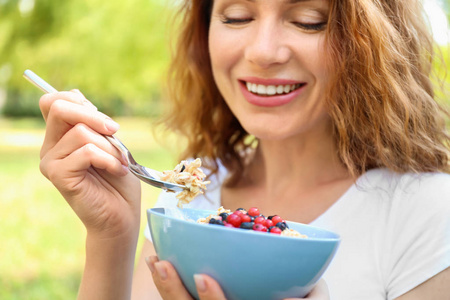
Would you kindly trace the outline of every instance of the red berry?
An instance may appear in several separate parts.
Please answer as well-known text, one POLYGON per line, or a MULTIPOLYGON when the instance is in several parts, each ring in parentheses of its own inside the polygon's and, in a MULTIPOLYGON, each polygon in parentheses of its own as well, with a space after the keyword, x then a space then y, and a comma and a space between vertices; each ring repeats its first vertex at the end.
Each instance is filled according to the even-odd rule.
POLYGON ((267 232, 267 227, 266 227, 261 224, 254 224, 253 229, 255 231, 263 232, 267 232))
POLYGON ((274 227, 270 229, 270 233, 279 234, 281 234, 282 230, 281 229, 277 227, 274 227))
POLYGON ((232 213, 239 215, 240 216, 244 215, 244 212, 240 210, 237 210, 232 213))
POLYGON ((275 225, 273 224, 272 220, 266 219, 264 223, 262 224, 268 228, 270 228, 270 227, 275 225))
POLYGON ((245 214, 244 214, 240 216, 243 223, 246 222, 251 222, 251 217, 249 215, 245 214))
POLYGON ((255 207, 251 207, 248 211, 248 213, 247 211, 248 215, 253 216, 255 217, 260 215, 259 209, 255 207))
POLYGON ((235 227, 239 227, 242 222, 241 217, 237 214, 233 213, 228 216, 226 221, 230 224, 234 226, 235 227))
POLYGON ((280 216, 276 215, 274 216, 273 216, 271 220, 272 220, 273 224, 274 225, 275 225, 279 222, 282 222, 282 218, 280 216))
POLYGON ((226 227, 235 228, 232 224, 225 222, 224 223, 225 228, 226 227))
POLYGON ((260 224, 264 225, 265 221, 265 218, 261 216, 258 217, 257 216, 254 220, 255 225, 256 224, 260 224))

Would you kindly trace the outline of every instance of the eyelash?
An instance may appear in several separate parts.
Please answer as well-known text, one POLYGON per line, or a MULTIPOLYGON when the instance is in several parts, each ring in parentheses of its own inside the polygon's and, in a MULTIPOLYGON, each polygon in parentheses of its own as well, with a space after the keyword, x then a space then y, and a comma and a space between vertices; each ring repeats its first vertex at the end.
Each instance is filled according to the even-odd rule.
MULTIPOLYGON (((319 31, 323 30, 326 26, 328 22, 324 22, 313 24, 295 22, 292 22, 295 26, 305 30, 314 31, 319 31)), ((249 22, 253 20, 254 19, 248 18, 250 19, 240 19, 228 18, 224 17, 222 20, 222 24, 235 25, 244 24, 249 22)))
POLYGON ((296 22, 293 24, 298 27, 305 30, 316 31, 320 31, 326 28, 327 22, 315 23, 316 24, 300 23, 296 22))
POLYGON ((224 17, 222 20, 222 23, 225 24, 232 24, 230 25, 237 24, 241 24, 249 22, 253 20, 254 19, 236 19, 224 17))

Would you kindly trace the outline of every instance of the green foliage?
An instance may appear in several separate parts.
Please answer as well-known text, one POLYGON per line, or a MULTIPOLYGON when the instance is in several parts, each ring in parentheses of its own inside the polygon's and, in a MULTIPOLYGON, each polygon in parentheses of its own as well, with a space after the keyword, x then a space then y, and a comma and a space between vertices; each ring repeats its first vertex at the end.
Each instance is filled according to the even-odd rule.
POLYGON ((442 0, 443 2, 443 7, 446 13, 448 21, 450 22, 450 0, 442 0))
POLYGON ((170 7, 162 1, 135 0, 121 1, 112 1, 92 0, 88 1, 68 0, 56 2, 51 0, 35 1, 34 9, 26 13, 20 11, 18 1, 2 1, 0 6, 0 88, 6 87, 8 91, 7 103, 3 112, 8 115, 38 115, 37 104, 29 108, 31 96, 36 104, 40 94, 36 93, 33 87, 22 78, 24 69, 32 69, 56 88, 62 90, 78 88, 104 112, 113 115, 158 115, 161 82, 163 82, 169 56, 167 32, 167 23, 170 7))

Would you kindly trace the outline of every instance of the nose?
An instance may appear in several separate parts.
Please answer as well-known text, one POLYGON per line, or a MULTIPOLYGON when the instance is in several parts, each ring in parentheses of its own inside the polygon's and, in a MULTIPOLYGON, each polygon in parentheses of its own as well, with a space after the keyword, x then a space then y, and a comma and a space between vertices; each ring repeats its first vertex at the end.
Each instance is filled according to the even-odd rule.
POLYGON ((254 31, 247 41, 247 45, 245 49, 245 58, 250 62, 257 65, 262 68, 267 68, 274 65, 284 64, 284 63, 288 62, 291 57, 291 50, 288 45, 288 41, 283 33, 282 27, 277 25, 273 22, 267 22, 254 27, 254 31))

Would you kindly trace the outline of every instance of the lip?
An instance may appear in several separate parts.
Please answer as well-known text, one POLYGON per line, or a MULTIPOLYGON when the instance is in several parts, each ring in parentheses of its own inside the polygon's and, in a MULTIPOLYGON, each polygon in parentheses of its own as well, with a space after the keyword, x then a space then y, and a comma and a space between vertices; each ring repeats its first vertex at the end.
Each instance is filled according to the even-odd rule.
POLYGON ((275 107, 285 105, 293 101, 298 95, 302 93, 307 84, 308 83, 291 80, 283 79, 268 79, 249 77, 244 78, 239 78, 239 85, 245 99, 250 103, 257 106, 266 107, 275 107), (297 89, 287 94, 268 96, 260 96, 252 93, 248 91, 246 86, 246 82, 250 82, 255 84, 272 85, 280 85, 305 84, 297 89))
POLYGON ((271 78, 271 79, 252 77, 244 77, 237 80, 241 81, 250 82, 250 83, 266 85, 287 85, 303 83, 305 82, 294 81, 296 80, 283 79, 271 78))

